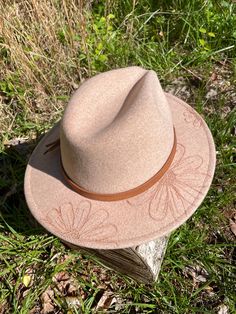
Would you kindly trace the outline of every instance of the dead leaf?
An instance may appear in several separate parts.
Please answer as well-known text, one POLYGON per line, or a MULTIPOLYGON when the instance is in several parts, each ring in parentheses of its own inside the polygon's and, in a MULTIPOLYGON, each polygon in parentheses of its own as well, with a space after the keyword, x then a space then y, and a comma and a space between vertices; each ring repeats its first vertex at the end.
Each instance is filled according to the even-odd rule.
POLYGON ((71 296, 76 296, 77 294, 78 289, 75 284, 74 282, 70 281, 71 282, 67 282, 67 284, 65 288, 65 291, 66 295, 71 296))
POLYGON ((12 146, 16 146, 24 143, 29 139, 27 138, 14 138, 8 141, 4 142, 4 146, 10 147, 12 146))
POLYGON ((230 219, 230 228, 233 234, 236 236, 236 222, 232 219, 230 219))
POLYGON ((39 305, 37 305, 33 307, 29 312, 29 314, 40 314, 40 312, 41 310, 39 305))
POLYGON ((54 290, 58 295, 68 298, 74 298, 75 301, 78 296, 79 296, 79 300, 85 300, 87 297, 87 292, 83 290, 83 289, 79 284, 75 278, 71 276, 68 272, 64 271, 58 272, 60 273, 55 274, 53 278, 53 282, 55 283, 55 287, 56 291, 54 290))
POLYGON ((214 81, 217 80, 217 74, 214 72, 213 72, 210 79, 212 80, 210 81, 214 81))
POLYGON ((70 277, 68 273, 64 271, 62 271, 54 275, 53 279, 51 279, 55 282, 57 282, 69 280, 70 277))
POLYGON ((24 274, 22 281, 26 288, 27 287, 28 287, 31 281, 31 277, 30 276, 26 274, 25 276, 24 274))
POLYGON ((215 294, 213 287, 209 286, 205 287, 204 289, 208 294, 210 297, 213 297, 215 294))
POLYGON ((65 255, 60 255, 62 256, 58 255, 58 264, 64 263, 65 262, 69 259, 72 259, 70 255, 64 254, 65 255))
POLYGON ((69 307, 73 307, 77 308, 81 307, 81 305, 80 300, 76 297, 66 297, 66 301, 69 307))
POLYGON ((236 220, 236 209, 229 209, 225 211, 223 210, 221 211, 224 216, 229 219, 230 219, 230 218, 234 220, 235 218, 236 220))
POLYGON ((55 306, 54 305, 54 292, 50 287, 41 295, 42 309, 41 313, 44 314, 54 313, 55 306))
POLYGON ((60 294, 64 296, 71 296, 76 297, 74 296, 78 295, 78 286, 75 281, 67 272, 63 271, 62 271, 58 273, 53 277, 53 282, 55 282, 56 286, 57 289, 60 294))
POLYGON ((4 301, 3 303, 0 303, 0 314, 2 314, 9 313, 9 308, 8 303, 4 301))
POLYGON ((204 268, 199 266, 200 265, 195 265, 197 266, 189 266, 185 267, 185 268, 183 272, 185 276, 191 276, 193 278, 194 284, 201 282, 206 282, 207 280, 208 273, 207 272, 204 268))
POLYGON ((24 297, 24 292, 28 290, 23 283, 20 283, 16 291, 16 297, 19 302, 21 302, 24 297))
POLYGON ((96 310, 105 310, 109 308, 112 302, 115 297, 114 297, 112 292, 110 291, 104 291, 103 295, 102 296, 98 302, 96 308, 96 310))
POLYGON ((218 310, 217 314, 229 314, 228 307, 226 305, 222 304, 218 307, 218 310))
POLYGON ((121 312, 122 308, 123 310, 126 305, 127 303, 127 301, 126 301, 120 297, 114 297, 114 298, 111 303, 111 305, 115 304, 115 313, 117 313, 121 312))
POLYGON ((216 89, 211 88, 207 93, 205 97, 207 98, 205 99, 214 99, 217 95, 218 94, 216 89))

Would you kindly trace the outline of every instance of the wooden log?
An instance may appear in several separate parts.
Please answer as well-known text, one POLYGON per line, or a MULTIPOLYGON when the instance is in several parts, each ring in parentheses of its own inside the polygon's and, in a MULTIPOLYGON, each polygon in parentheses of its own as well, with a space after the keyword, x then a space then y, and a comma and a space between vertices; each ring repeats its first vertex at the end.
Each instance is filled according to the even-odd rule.
POLYGON ((129 276, 137 281, 147 284, 153 283, 157 280, 165 253, 169 237, 170 236, 165 236, 141 245, 135 247, 123 249, 107 250, 89 249, 76 246, 69 243, 66 243, 70 248, 81 251, 84 251, 99 258, 102 262, 104 264, 112 269, 129 276))

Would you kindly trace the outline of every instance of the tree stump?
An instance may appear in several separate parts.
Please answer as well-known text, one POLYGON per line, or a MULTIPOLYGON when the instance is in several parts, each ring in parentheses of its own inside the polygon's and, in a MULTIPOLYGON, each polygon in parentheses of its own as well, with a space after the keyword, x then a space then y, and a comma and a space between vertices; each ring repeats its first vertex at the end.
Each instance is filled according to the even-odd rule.
POLYGON ((103 264, 140 282, 147 284, 153 283, 157 280, 165 253, 169 237, 168 235, 159 238, 155 240, 149 242, 138 246, 124 249, 105 250, 93 249, 89 249, 76 246, 69 243, 66 243, 69 247, 76 250, 88 252, 88 253, 97 257, 101 260, 103 264))

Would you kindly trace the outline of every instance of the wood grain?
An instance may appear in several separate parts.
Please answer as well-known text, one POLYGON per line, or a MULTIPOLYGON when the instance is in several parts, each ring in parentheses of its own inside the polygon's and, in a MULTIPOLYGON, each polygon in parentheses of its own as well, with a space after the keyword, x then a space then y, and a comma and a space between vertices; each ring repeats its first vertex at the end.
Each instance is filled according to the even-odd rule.
POLYGON ((135 247, 123 249, 111 250, 105 250, 89 249, 76 246, 66 242, 66 245, 73 249, 86 252, 94 256, 99 258, 105 265, 140 282, 147 284, 153 283, 157 280, 165 253, 169 237, 170 236, 164 236, 157 239, 141 245, 135 247))

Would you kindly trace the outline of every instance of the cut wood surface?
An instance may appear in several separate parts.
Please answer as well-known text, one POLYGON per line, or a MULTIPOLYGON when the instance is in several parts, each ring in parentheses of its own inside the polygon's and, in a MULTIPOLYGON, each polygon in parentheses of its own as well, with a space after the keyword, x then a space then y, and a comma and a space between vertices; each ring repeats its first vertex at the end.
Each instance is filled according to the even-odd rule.
POLYGON ((138 281, 148 284, 155 282, 157 280, 165 253, 169 237, 170 236, 164 236, 157 239, 135 247, 123 249, 107 250, 90 249, 79 247, 66 242, 66 244, 73 249, 87 252, 97 257, 107 266, 119 272, 127 275, 138 281))

